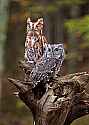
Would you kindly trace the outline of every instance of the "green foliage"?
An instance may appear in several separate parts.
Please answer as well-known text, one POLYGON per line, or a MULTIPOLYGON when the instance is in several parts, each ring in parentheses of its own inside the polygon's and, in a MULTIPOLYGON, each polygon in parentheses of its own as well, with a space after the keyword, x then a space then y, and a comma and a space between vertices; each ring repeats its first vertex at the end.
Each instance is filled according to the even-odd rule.
POLYGON ((68 20, 65 24, 65 25, 68 29, 70 32, 77 32, 78 31, 82 34, 84 34, 89 33, 89 15, 88 15, 84 17, 79 19, 74 19, 68 20))
POLYGON ((78 28, 79 24, 79 20, 75 19, 77 20, 67 20, 69 21, 65 22, 65 26, 68 30, 68 32, 74 32, 78 31, 79 27, 78 28))
POLYGON ((88 15, 84 17, 79 19, 72 19, 65 22, 65 26, 68 30, 69 33, 74 33, 75 37, 77 37, 82 38, 84 42, 82 46, 80 47, 87 46, 85 47, 89 46, 89 15, 88 15))

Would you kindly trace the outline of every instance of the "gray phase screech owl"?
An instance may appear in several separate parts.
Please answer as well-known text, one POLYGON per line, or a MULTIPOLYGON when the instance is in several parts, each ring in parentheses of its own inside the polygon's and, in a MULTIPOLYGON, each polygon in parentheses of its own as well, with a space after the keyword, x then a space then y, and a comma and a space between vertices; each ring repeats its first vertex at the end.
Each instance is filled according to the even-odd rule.
POLYGON ((49 78, 53 78, 60 70, 60 68, 64 59, 64 49, 63 44, 47 44, 44 49, 44 52, 42 58, 37 62, 30 75, 30 76, 32 80, 34 85, 36 85, 41 82, 41 81, 45 83, 51 79, 49 78))

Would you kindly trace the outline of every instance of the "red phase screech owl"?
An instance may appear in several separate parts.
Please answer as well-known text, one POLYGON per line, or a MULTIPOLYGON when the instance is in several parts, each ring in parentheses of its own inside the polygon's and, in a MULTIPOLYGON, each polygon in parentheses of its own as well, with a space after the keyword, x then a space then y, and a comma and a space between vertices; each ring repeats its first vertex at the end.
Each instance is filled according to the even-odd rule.
POLYGON ((38 19, 36 22, 32 22, 30 18, 28 18, 27 21, 27 34, 25 44, 25 49, 26 47, 25 52, 25 59, 28 60, 29 63, 31 59, 32 61, 32 57, 34 60, 35 61, 37 61, 43 54, 43 50, 45 46, 47 43, 47 41, 44 35, 43 34, 43 18, 38 19), (31 53, 32 50, 32 53, 34 53, 34 54, 30 54, 31 53), (34 55, 32 56, 34 57, 31 56, 30 58, 30 55, 34 55), (30 53, 29 52, 30 50, 30 53), (29 54, 29 57, 28 55, 29 54))

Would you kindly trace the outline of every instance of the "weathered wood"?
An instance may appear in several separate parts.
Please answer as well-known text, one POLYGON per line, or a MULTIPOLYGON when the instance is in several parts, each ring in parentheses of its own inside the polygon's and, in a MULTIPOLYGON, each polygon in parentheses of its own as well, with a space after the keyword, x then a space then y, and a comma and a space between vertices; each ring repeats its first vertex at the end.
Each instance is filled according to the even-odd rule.
POLYGON ((68 125, 74 120, 89 113, 89 96, 85 91, 86 88, 89 82, 89 74, 85 72, 81 72, 83 73, 79 73, 71 74, 53 79, 47 84, 49 85, 45 87, 45 85, 41 83, 36 86, 35 89, 31 82, 22 81, 24 82, 22 82, 18 80, 12 79, 9 78, 9 81, 13 83, 17 88, 19 92, 19 96, 22 101, 31 109, 34 119, 36 125, 68 125))

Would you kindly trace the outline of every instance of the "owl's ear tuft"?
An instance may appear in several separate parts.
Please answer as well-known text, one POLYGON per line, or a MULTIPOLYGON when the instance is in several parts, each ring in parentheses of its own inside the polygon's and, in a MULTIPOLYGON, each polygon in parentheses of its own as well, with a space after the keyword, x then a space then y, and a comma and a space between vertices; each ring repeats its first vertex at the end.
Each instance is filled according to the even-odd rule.
POLYGON ((31 18, 29 16, 27 19, 27 23, 31 21, 31 18))

